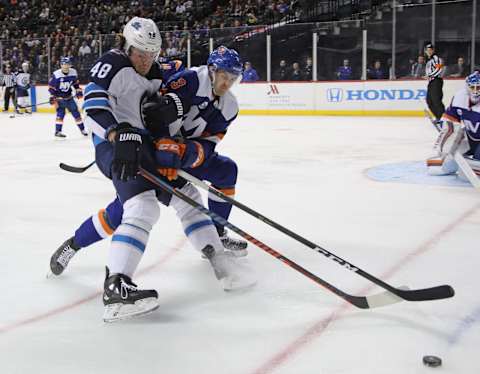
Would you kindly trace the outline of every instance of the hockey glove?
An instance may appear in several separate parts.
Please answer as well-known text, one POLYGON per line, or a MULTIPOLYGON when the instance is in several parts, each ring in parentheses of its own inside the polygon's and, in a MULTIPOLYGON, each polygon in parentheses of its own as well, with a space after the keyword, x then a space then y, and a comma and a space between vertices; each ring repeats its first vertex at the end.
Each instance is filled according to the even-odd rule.
POLYGON ((142 108, 143 117, 147 128, 154 138, 168 135, 168 125, 182 118, 188 112, 190 108, 180 97, 173 93, 167 93, 166 95, 162 95, 158 92, 147 99, 142 108))
POLYGON ((76 98, 79 99, 83 98, 83 91, 80 89, 76 89, 76 98))
POLYGON ((170 138, 162 138, 155 141, 156 152, 155 155, 156 160, 159 167, 158 170, 161 175, 165 176, 170 180, 177 178, 177 169, 184 168, 195 168, 199 166, 204 162, 205 156, 205 152, 201 143, 197 141, 187 140, 184 143, 178 142, 170 138))
POLYGON ((114 147, 114 152, 112 166, 113 173, 116 173, 118 178, 123 181, 127 181, 136 177, 140 164, 140 155, 142 143, 142 136, 137 128, 132 127, 129 123, 123 122, 118 125, 114 130, 116 132, 113 145, 114 147))
POLYGON ((173 180, 177 178, 177 171, 182 165, 182 159, 185 153, 186 145, 179 143, 172 139, 168 138, 161 138, 154 142, 156 150, 155 155, 156 160, 159 167, 158 172, 169 180, 173 180))
POLYGON ((50 96, 49 101, 50 104, 53 105, 53 106, 57 104, 57 98, 54 96, 50 96))

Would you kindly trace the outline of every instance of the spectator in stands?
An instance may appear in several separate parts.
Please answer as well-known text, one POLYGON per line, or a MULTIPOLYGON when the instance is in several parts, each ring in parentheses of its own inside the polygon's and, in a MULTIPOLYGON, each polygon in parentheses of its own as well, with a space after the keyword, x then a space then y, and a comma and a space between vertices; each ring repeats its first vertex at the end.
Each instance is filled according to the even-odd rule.
POLYGON ((353 76, 352 67, 351 69, 350 63, 348 59, 344 59, 343 61, 343 65, 337 68, 336 75, 336 77, 340 80, 351 80, 353 76))
POLYGON ((259 80, 259 77, 255 69, 252 67, 251 63, 247 61, 244 65, 244 70, 242 74, 242 78, 241 82, 254 82, 259 80))
POLYGON ((289 75, 289 73, 286 62, 285 60, 281 60, 279 64, 279 67, 275 70, 273 78, 273 80, 278 81, 283 81, 288 79, 289 75))
POLYGON ((300 68, 300 64, 298 62, 294 62, 292 65, 292 70, 290 74, 289 80, 294 81, 302 81, 304 78, 303 74, 300 68))
POLYGON ((382 68, 381 61, 379 60, 375 60, 373 67, 374 68, 368 69, 367 70, 367 78, 370 79, 386 79, 386 75, 384 69, 382 68))
POLYGON ((313 79, 313 63, 312 58, 308 57, 306 60, 306 64, 304 70, 304 80, 308 81, 312 81, 313 79))
POLYGON ((447 69, 447 73, 449 77, 457 78, 462 77, 466 77, 470 71, 469 66, 465 64, 465 59, 461 56, 457 58, 457 63, 448 67, 447 69))
POLYGON ((85 58, 92 53, 90 46, 88 46, 87 41, 83 40, 82 44, 78 50, 78 53, 81 58, 85 58))
POLYGON ((411 67, 411 77, 416 78, 421 78, 425 76, 426 74, 426 70, 425 56, 420 54, 417 58, 417 62, 413 63, 411 67))

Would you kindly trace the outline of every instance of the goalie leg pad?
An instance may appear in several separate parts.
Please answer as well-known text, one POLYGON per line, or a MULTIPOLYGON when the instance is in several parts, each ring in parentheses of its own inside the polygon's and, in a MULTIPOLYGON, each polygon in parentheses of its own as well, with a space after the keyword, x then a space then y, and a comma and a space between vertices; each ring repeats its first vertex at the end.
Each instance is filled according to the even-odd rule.
POLYGON ((453 157, 449 155, 443 160, 439 158, 432 158, 427 160, 427 164, 428 174, 434 176, 439 176, 450 175, 455 174, 458 170, 458 166, 456 162, 453 157))
MULTIPOLYGON (((480 178, 480 160, 476 159, 472 156, 464 156, 464 158, 468 165, 476 175, 480 178)), ((465 181, 470 182, 463 171, 460 169, 458 173, 459 178, 465 181)))

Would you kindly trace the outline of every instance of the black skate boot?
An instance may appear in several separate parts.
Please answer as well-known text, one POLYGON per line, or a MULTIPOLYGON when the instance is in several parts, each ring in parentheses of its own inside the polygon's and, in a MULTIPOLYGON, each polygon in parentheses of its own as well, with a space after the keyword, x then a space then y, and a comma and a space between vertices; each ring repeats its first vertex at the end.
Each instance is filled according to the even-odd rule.
POLYGON ((52 273, 57 276, 61 274, 65 269, 68 265, 69 262, 76 253, 80 248, 74 244, 74 237, 71 237, 62 244, 54 253, 51 257, 50 262, 50 268, 52 273))
POLYGON ((60 131, 59 131, 55 133, 55 137, 61 139, 66 138, 66 135, 64 134, 60 131))
POLYGON ((114 274, 110 276, 109 270, 107 266, 106 271, 106 278, 104 284, 103 302, 105 306, 103 321, 110 322, 134 317, 150 313, 159 307, 158 300, 158 294, 156 290, 139 290, 129 277, 123 274, 114 274))
POLYGON ((235 291, 245 289, 251 287, 256 284, 256 280, 252 273, 245 264, 240 263, 239 261, 246 261, 243 259, 237 259, 231 251, 225 251, 217 252, 211 245, 207 245, 201 252, 209 261, 214 271, 216 277, 220 282, 225 291, 235 291))
POLYGON ((247 242, 243 240, 233 238, 228 236, 227 232, 224 227, 216 227, 221 241, 225 249, 231 251, 234 256, 239 257, 244 257, 248 255, 247 246, 247 242))

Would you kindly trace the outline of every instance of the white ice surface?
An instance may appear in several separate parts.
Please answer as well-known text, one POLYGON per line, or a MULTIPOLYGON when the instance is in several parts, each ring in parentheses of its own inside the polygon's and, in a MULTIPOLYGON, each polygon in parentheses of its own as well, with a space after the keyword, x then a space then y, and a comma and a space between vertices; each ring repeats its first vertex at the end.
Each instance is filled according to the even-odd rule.
MULTIPOLYGON (((348 306, 339 298, 250 244, 250 257, 258 276, 258 286, 242 294, 223 293, 206 262, 185 243, 184 236, 172 210, 164 207, 135 279, 140 286, 158 289, 161 308, 146 317, 108 325, 102 322, 101 292, 109 243, 105 241, 83 250, 72 261, 66 273, 57 279, 45 279, 50 255, 90 215, 106 205, 115 196, 111 185, 95 167, 83 174, 71 174, 58 168, 59 161, 84 166, 94 158, 91 142, 81 136, 70 117, 65 124, 66 141, 53 140, 54 115, 35 114, 31 117, 9 119, 7 115, 0 116, 0 253, 0 374, 49 373, 109 373, 332 374, 479 373, 480 363, 476 360, 480 345, 479 249, 480 194, 473 189, 374 182, 366 177, 363 171, 379 164, 422 159, 428 155, 435 134, 424 119, 312 117, 241 117, 232 126, 218 150, 236 160, 240 169, 237 193, 238 200, 395 286, 419 288, 451 283, 457 294, 452 300, 416 303, 403 302, 388 307, 365 311, 348 306), (443 367, 434 369, 422 366, 422 355, 437 354, 443 359, 443 367)), ((364 279, 345 270, 311 250, 234 208, 231 222, 348 293, 361 295, 382 291, 364 279)))

